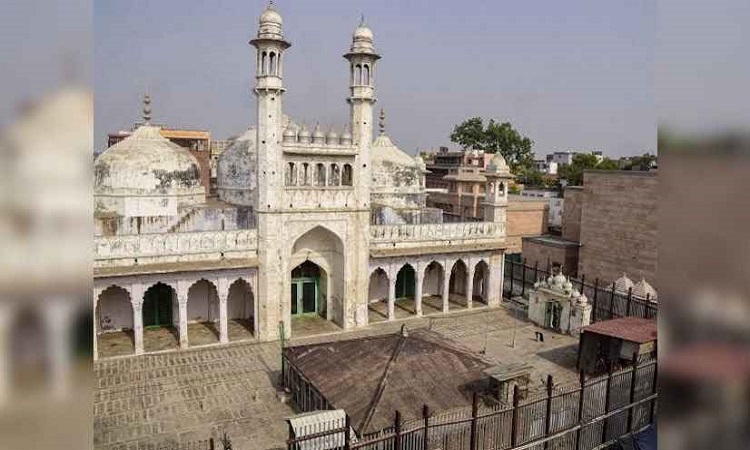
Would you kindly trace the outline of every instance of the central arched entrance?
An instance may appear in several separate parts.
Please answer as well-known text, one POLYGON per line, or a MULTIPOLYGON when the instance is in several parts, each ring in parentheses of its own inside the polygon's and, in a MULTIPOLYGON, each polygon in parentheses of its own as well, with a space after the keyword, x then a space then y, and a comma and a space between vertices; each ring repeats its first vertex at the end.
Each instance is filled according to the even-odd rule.
POLYGON ((316 264, 308 260, 294 268, 292 272, 291 287, 291 302, 290 309, 293 317, 309 315, 317 315, 324 311, 321 299, 322 287, 325 287, 324 271, 316 264))
POLYGON ((289 275, 288 302, 292 331, 295 336, 317 334, 323 332, 335 331, 344 326, 345 284, 344 244, 336 234, 322 226, 316 226, 299 237, 292 246, 289 265, 292 269, 289 275))

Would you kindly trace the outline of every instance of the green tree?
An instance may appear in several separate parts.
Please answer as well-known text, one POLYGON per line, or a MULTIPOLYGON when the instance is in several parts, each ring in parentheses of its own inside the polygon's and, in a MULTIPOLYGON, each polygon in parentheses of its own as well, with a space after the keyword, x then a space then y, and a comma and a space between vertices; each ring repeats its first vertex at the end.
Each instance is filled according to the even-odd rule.
POLYGON ((466 150, 471 149, 483 150, 488 153, 500 153, 508 163, 512 173, 519 174, 523 170, 529 170, 533 164, 532 140, 520 134, 509 122, 499 123, 492 119, 485 126, 484 121, 481 117, 473 117, 455 126, 450 136, 451 141, 460 145, 466 150))
POLYGON ((579 186, 583 184, 583 174, 585 170, 595 169, 604 170, 619 170, 619 166, 617 162, 607 158, 602 159, 600 162, 594 154, 577 154, 573 156, 572 164, 564 165, 559 169, 559 177, 567 180, 567 185, 572 186, 579 186))

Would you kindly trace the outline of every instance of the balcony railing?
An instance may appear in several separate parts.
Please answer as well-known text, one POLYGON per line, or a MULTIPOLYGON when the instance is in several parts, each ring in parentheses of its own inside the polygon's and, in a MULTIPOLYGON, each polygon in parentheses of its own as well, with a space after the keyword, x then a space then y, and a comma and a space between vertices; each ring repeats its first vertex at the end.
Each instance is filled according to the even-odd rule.
POLYGON ((449 241, 501 240, 505 235, 504 224, 491 222, 461 222, 459 223, 424 224, 378 225, 370 226, 371 239, 373 244, 419 242, 432 241, 436 242, 449 241))
POLYGON ((163 258, 173 256, 180 256, 201 254, 244 253, 257 249, 257 230, 245 230, 215 231, 180 233, 165 233, 117 236, 97 237, 94 240, 95 261, 136 258, 163 258))

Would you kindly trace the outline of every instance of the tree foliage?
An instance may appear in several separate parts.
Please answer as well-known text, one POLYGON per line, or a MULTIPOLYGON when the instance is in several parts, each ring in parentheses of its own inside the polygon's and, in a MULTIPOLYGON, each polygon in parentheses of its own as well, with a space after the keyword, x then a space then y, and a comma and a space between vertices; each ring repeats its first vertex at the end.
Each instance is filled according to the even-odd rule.
POLYGON ((604 170, 619 170, 619 163, 609 158, 605 158, 600 161, 596 155, 590 154, 575 154, 571 164, 561 166, 559 170, 559 177, 567 180, 567 186, 579 186, 583 184, 583 174, 585 170, 593 169, 604 170))
POLYGON ((522 135, 508 122, 499 123, 491 118, 485 127, 484 120, 480 117, 473 117, 455 126, 450 136, 451 141, 460 145, 466 150, 473 149, 482 150, 488 153, 499 153, 504 157, 510 168, 512 173, 518 174, 521 170, 531 168, 533 164, 532 140, 522 135))

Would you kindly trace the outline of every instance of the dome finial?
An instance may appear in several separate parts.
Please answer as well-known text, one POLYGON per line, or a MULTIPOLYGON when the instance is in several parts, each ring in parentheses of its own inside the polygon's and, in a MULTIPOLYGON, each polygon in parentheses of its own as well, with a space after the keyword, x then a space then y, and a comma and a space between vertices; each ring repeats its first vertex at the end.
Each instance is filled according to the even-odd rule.
POLYGON ((379 126, 380 134, 385 134, 385 115, 384 108, 380 108, 379 122, 379 126))
POLYGON ((150 125, 151 115, 151 99, 150 94, 146 93, 144 96, 143 101, 143 116, 144 124, 149 125, 150 125))
POLYGON ((361 14, 360 19, 359 25, 360 27, 365 26, 365 18, 364 14, 361 14))

